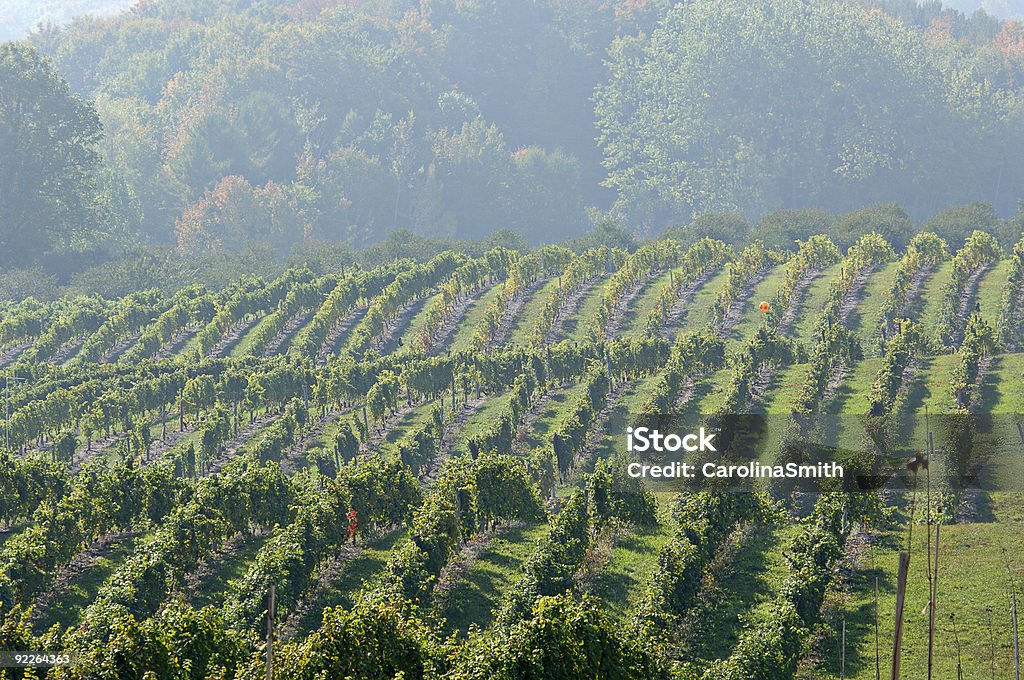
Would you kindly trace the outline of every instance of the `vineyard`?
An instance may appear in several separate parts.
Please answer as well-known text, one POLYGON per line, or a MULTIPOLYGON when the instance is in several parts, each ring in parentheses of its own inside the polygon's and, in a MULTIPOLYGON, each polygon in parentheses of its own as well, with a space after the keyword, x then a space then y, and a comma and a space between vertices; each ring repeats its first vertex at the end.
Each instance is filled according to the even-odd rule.
POLYGON ((0 376, 7 376, 0 483, 0 650, 58 650, 75 654, 74 665, 46 670, 0 669, 0 677, 107 678, 654 678, 703 679, 891 677, 900 563, 910 533, 900 661, 901 678, 954 677, 1010 677, 1015 664, 1011 604, 1024 572, 1024 485, 998 492, 958 488, 933 474, 925 492, 803 493, 766 484, 758 493, 650 490, 626 474, 622 434, 651 414, 681 414, 712 422, 731 414, 763 414, 787 425, 762 454, 767 462, 798 459, 794 440, 807 413, 864 419, 897 459, 928 447, 926 414, 954 424, 945 439, 963 444, 935 454, 947 472, 984 477, 988 468, 966 454, 974 437, 991 436, 1000 455, 1020 457, 1024 444, 1016 418, 1024 409, 1024 241, 1006 253, 992 235, 976 230, 958 251, 928 232, 897 249, 873 232, 844 252, 823 234, 779 252, 756 242, 736 248, 715 240, 647 242, 633 252, 605 246, 580 251, 554 244, 526 252, 499 247, 479 254, 447 251, 425 261, 400 260, 321 275, 295 267, 274 280, 242 279, 221 290, 140 291, 118 300, 97 297, 0 303, 0 376), (972 414, 992 415, 992 433, 974 432, 972 414))

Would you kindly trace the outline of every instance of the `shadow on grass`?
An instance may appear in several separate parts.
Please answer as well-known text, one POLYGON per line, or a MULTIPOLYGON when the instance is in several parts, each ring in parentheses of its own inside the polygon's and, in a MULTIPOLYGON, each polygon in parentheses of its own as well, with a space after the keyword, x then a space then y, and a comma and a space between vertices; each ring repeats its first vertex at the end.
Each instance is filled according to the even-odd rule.
MULTIPOLYGON (((874 642, 876 631, 876 611, 873 596, 853 607, 832 607, 826 614, 826 620, 831 630, 818 641, 818 654, 822 661, 821 668, 837 676, 856 677, 866 669, 873 669, 875 665, 874 642), (844 650, 842 629, 844 620, 846 625, 844 650)), ((850 587, 851 592, 873 593, 876 581, 880 599, 896 588, 890 573, 880 566, 867 564, 859 567, 851 574, 850 587)), ((876 535, 873 551, 898 552, 902 545, 901 532, 888 532, 876 535)), ((887 652, 891 645, 891 636, 887 639, 885 631, 879 637, 879 663, 883 673, 885 664, 889 662, 887 652)), ((880 629, 886 631, 884 623, 879 617, 878 624, 880 629)))
POLYGON ((525 558, 534 551, 536 526, 514 528, 505 532, 490 546, 477 556, 465 577, 458 581, 448 595, 444 611, 437 613, 445 618, 444 629, 445 634, 459 633, 463 635, 472 623, 482 627, 488 626, 507 589, 513 582, 525 558))
POLYGON ((698 604, 686 614, 683 626, 681 647, 687 660, 707 662, 728 657, 735 645, 742 630, 741 615, 751 610, 757 603, 770 597, 777 584, 770 583, 768 553, 780 546, 780 536, 769 527, 756 527, 747 531, 740 542, 732 547, 733 552, 722 571, 711 578, 705 577, 698 604))
POLYGON ((297 636, 307 635, 321 625, 325 608, 333 607, 351 608, 355 601, 355 596, 364 583, 372 578, 385 567, 392 548, 405 538, 406 534, 399 530, 370 543, 364 551, 346 564, 339 574, 323 591, 303 617, 298 627, 297 636))

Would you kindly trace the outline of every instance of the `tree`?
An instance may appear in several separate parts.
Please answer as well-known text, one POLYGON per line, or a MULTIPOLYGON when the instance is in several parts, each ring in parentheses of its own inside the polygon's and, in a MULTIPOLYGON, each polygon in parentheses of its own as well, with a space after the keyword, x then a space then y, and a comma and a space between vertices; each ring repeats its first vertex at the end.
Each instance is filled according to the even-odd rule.
POLYGON ((994 89, 950 66, 931 52, 923 36, 882 11, 866 12, 855 4, 817 0, 774 0, 752 3, 741 0, 699 0, 675 5, 650 34, 617 39, 610 48, 609 77, 595 95, 596 117, 609 176, 606 183, 619 192, 618 208, 636 221, 656 227, 711 210, 738 210, 751 217, 780 207, 796 209, 815 204, 838 213, 868 202, 900 200, 916 215, 935 203, 966 196, 989 199, 1000 208, 1007 202, 999 187, 1024 169, 999 146, 1020 135, 1020 125, 994 89), (957 81, 952 95, 943 78, 957 81))
POLYGON ((37 260, 40 255, 52 249, 70 245, 74 236, 102 231, 102 215, 97 203, 96 171, 100 160, 95 147, 101 136, 101 126, 94 107, 69 91, 67 82, 55 72, 48 59, 23 43, 0 44, 0 159, 0 245, 0 264, 23 264, 37 260))
MULTIPOLYGON (((983 202, 973 202, 969 204, 953 206, 944 210, 922 225, 921 230, 933 232, 943 239, 953 251, 959 250, 974 230, 980 230, 993 234, 999 233, 1002 223, 991 204, 983 202)), ((1008 247, 1012 247, 1016 241, 1012 241, 1002 244, 1008 247)))

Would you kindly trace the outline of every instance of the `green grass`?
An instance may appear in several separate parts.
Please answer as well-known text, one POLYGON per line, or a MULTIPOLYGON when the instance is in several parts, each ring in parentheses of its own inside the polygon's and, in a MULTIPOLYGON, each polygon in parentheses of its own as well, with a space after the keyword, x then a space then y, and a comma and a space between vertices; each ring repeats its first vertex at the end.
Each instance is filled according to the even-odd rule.
POLYGON ((620 337, 635 337, 645 335, 647 320, 658 308, 661 294, 673 276, 671 272, 667 271, 648 281, 625 314, 620 325, 620 337))
MULTIPOLYGON (((998 678, 1012 677, 1013 667, 1008 582, 1002 551, 1006 549, 1019 582, 1021 571, 1020 555, 1024 553, 1024 532, 1019 522, 947 525, 942 527, 934 661, 934 678, 956 678, 957 648, 949 615, 955 615, 964 675, 968 678, 988 678, 991 660, 998 678), (992 659, 989 630, 994 637, 995 655, 992 659), (990 630, 987 607, 992 609, 992 625, 990 630)), ((846 678, 868 680, 875 678, 874 617, 874 581, 878 577, 879 597, 878 611, 882 675, 887 677, 890 669, 899 547, 904 541, 903 531, 883 533, 872 558, 869 548, 853 578, 853 590, 836 614, 847 621, 846 678)), ((926 678, 928 625, 926 607, 928 599, 926 533, 921 526, 914 534, 904 614, 904 628, 900 678, 911 680, 926 678)), ((838 678, 838 643, 833 635, 826 647, 825 668, 817 670, 816 677, 838 678)), ((1019 510, 1021 497, 1014 501, 1003 498, 1003 504, 1016 504, 1019 510)))
POLYGON ((871 387, 882 364, 882 359, 873 357, 861 360, 851 367, 842 383, 835 392, 828 409, 828 413, 848 415, 863 415, 870 411, 869 395, 871 387))
POLYGON ((583 383, 579 383, 552 392, 547 401, 539 411, 523 442, 523 450, 530 450, 544 445, 548 442, 555 428, 565 417, 570 403, 576 396, 584 391, 583 383))
POLYGON ((671 537, 671 529, 666 523, 657 526, 630 531, 616 542, 607 565, 600 574, 591 593, 601 600, 607 613, 618 621, 628 621, 634 612, 639 599, 652 572, 656 569, 660 550, 671 537))
POLYGON ((231 349, 228 355, 232 357, 239 357, 246 356, 252 353, 254 340, 256 336, 256 330, 262 326, 266 326, 271 318, 272 314, 267 314, 261 318, 258 322, 245 331, 231 349))
POLYGON ((915 318, 922 326, 926 335, 933 335, 938 327, 941 315, 944 288, 949 283, 952 273, 952 261, 947 261, 938 266, 925 282, 921 290, 921 297, 922 303, 919 317, 915 318))
POLYGON ((792 410, 792 406, 803 387, 810 365, 806 364, 793 364, 777 371, 761 401, 759 410, 767 414, 789 414, 792 410))
POLYGON ((511 321, 508 341, 514 344, 525 345, 529 344, 530 336, 537 318, 539 317, 550 294, 559 288, 559 277, 555 276, 546 281, 530 294, 518 312, 511 321))
POLYGON ((715 372, 705 379, 701 380, 696 387, 693 397, 685 406, 682 411, 687 414, 706 414, 714 412, 723 405, 726 391, 730 383, 733 371, 731 367, 726 367, 715 372))
POLYGON ((883 295, 891 286, 897 263, 893 262, 887 264, 870 274, 859 298, 858 303, 850 314, 846 324, 847 328, 857 333, 864 339, 870 338, 876 331, 885 299, 883 295))
POLYGON ((824 270, 810 283, 805 292, 792 323, 790 337, 809 343, 812 339, 816 324, 827 299, 831 285, 841 272, 842 264, 838 263, 824 270))
POLYGON ((579 342, 587 339, 593 321, 600 309, 604 296, 604 286, 607 280, 603 278, 593 282, 590 289, 584 294, 583 298, 574 313, 566 317, 562 325, 562 330, 557 339, 567 339, 579 342))
POLYGON ((382 572, 391 554, 392 549, 407 539, 407 533, 403 531, 391 533, 367 545, 358 556, 346 563, 338 576, 324 588, 320 595, 303 617, 298 626, 297 637, 302 637, 317 629, 322 621, 324 610, 329 607, 351 608, 355 603, 358 592, 366 583, 382 572))
POLYGON ((243 577, 258 552, 270 536, 268 535, 250 538, 243 543, 238 550, 227 556, 223 559, 215 571, 201 582, 193 595, 192 604, 198 608, 210 605, 219 606, 223 604, 229 582, 243 577))
POLYGON ((494 538, 470 565, 465 577, 455 584, 447 599, 447 606, 436 614, 446 619, 443 629, 445 634, 464 633, 472 623, 485 628, 489 624, 504 595, 513 584, 525 560, 535 551, 537 542, 549 532, 549 524, 538 524, 530 527, 511 529, 494 538))
POLYGON ((114 572, 133 551, 139 541, 144 540, 143 536, 127 538, 118 543, 108 552, 99 558, 75 579, 71 586, 40 618, 35 626, 36 633, 42 633, 57 623, 63 628, 77 625, 85 608, 95 600, 100 588, 114 572))
POLYGON ((448 349, 455 351, 469 350, 474 334, 482 322, 486 311, 501 294, 504 285, 500 283, 493 286, 470 304, 465 313, 458 323, 452 335, 448 349))
POLYGON ((684 330, 698 332, 707 327, 711 320, 711 308, 716 298, 728 279, 728 265, 725 266, 695 292, 689 303, 684 308, 680 317, 679 324, 684 330))
POLYGON ((728 337, 727 348, 733 351, 739 350, 741 346, 757 329, 761 324, 763 316, 759 309, 760 302, 770 300, 784 283, 786 266, 784 262, 772 268, 762 280, 755 286, 752 294, 744 301, 738 321, 733 327, 728 337))
POLYGON ((975 300, 980 304, 982 317, 994 328, 998 327, 1000 312, 1000 305, 1003 291, 1008 279, 1011 260, 1002 260, 986 272, 980 280, 975 300))
POLYGON ((422 299, 414 302, 414 312, 407 322, 396 336, 401 339, 400 346, 396 348, 399 352, 402 349, 410 350, 421 347, 420 342, 426 318, 427 312, 435 300, 440 298, 440 294, 427 295, 422 299))
POLYGON ((743 617, 765 606, 777 597, 788 571, 784 553, 788 545, 802 528, 795 524, 784 524, 774 527, 751 528, 743 537, 743 542, 730 560, 720 563, 723 568, 711 581, 705 580, 699 603, 687 616, 684 626, 684 656, 687 661, 702 666, 715 659, 728 658, 742 631, 743 617))
POLYGON ((479 434, 493 424, 509 401, 509 394, 507 393, 487 398, 485 402, 469 416, 464 425, 458 433, 452 448, 452 454, 469 454, 469 449, 467 443, 470 438, 479 434))
MULTIPOLYGON (((397 423, 386 433, 380 449, 391 448, 404 437, 430 420, 433 409, 437 401, 428 401, 415 407, 399 419, 397 423)), ((445 405, 446 410, 450 408, 450 397, 446 394, 445 405)))

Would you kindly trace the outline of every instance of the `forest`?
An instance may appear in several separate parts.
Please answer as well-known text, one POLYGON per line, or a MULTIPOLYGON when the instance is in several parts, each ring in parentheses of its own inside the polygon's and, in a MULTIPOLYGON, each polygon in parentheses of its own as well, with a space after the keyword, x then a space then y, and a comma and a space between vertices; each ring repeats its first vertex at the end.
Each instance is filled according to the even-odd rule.
MULTIPOLYGON (((76 276, 105 265, 140 272, 157 261, 186 272, 195 258, 276 262, 329 245, 361 250, 398 230, 437 240, 481 240, 508 229, 532 245, 579 237, 596 226, 616 225, 642 240, 709 215, 741 216, 753 225, 778 210, 819 210, 838 216, 874 204, 897 203, 919 225, 948 209, 980 202, 991 218, 1016 215, 1022 178, 1024 31, 1021 22, 906 0, 776 0, 756 5, 738 0, 607 2, 452 0, 341 2, 322 0, 146 1, 113 18, 84 17, 3 46, 0 150, 19 162, 3 164, 0 265, 20 271, 2 278, 10 297, 52 296, 76 276)), ((135 287, 161 285, 165 270, 155 270, 135 287)), ((112 275, 94 271, 79 288, 112 275)))
POLYGON ((143 0, 124 13, 58 19, 58 10, 103 12, 104 3, 53 3, 54 21, 0 44, 0 504, 0 680, 622 679, 707 680, 1010 678, 1019 668, 1024 535, 1024 23, 1006 14, 911 0, 143 0), (626 430, 684 422, 714 433, 722 462, 788 466, 835 457, 861 487, 762 480, 748 488, 650 484, 629 475, 626 430), (26 651, 57 656, 32 668, 14 663, 26 651))

